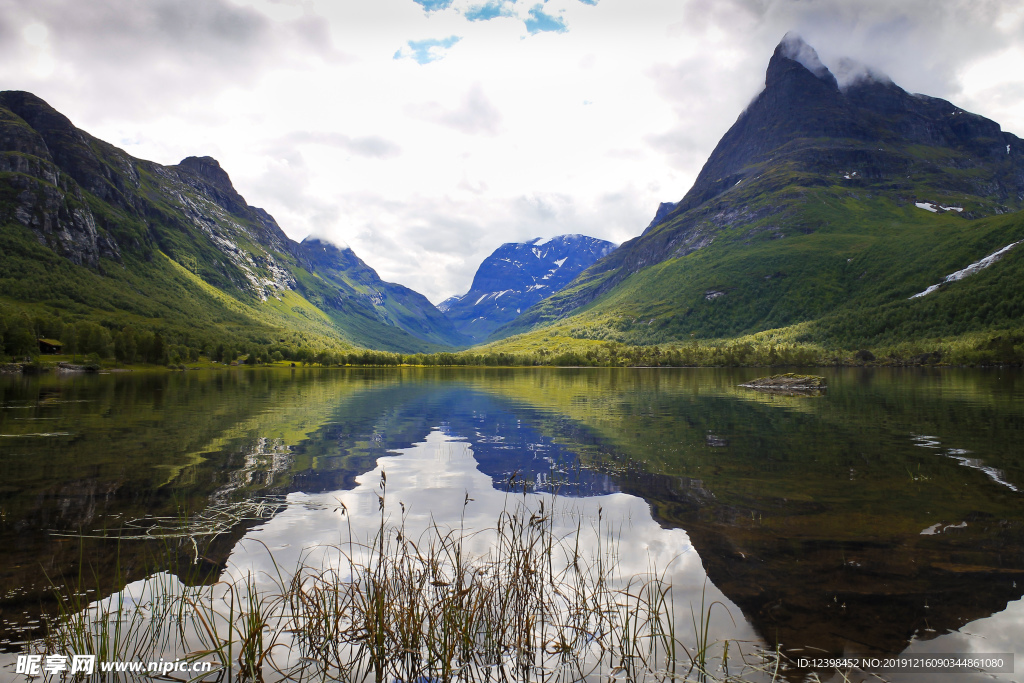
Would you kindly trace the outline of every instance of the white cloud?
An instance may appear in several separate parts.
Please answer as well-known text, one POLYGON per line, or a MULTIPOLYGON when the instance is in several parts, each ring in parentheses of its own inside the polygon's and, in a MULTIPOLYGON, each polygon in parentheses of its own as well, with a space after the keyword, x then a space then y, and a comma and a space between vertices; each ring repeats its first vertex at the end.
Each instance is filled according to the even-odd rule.
POLYGON ((362 157, 385 159, 397 156, 401 153, 400 147, 395 143, 379 135, 371 135, 354 138, 346 134, 334 131, 327 131, 317 132, 301 130, 296 130, 285 135, 273 146, 268 149, 287 149, 301 145, 321 145, 339 148, 362 157))
POLYGON ((347 243, 385 278, 416 288, 436 302, 467 289, 478 262, 502 242, 576 231, 621 243, 644 230, 660 202, 682 198, 718 140, 760 88, 771 51, 789 29, 800 33, 831 69, 846 55, 888 76, 908 90, 943 97, 1024 134, 1024 86, 1020 72, 1024 16, 1015 2, 918 1, 758 0, 548 0, 541 9, 566 29, 531 33, 526 23, 537 2, 373 0, 91 0, 0 0, 0 87, 34 91, 90 132, 140 157, 171 164, 190 154, 216 156, 249 203, 268 209, 293 238, 315 232, 347 243))
POLYGON ((494 135, 498 133, 501 115, 497 108, 488 100, 479 83, 472 86, 458 106, 450 109, 436 102, 411 105, 406 107, 411 115, 449 127, 467 134, 481 134, 494 135))
POLYGON ((405 46, 396 51, 394 59, 408 58, 422 65, 437 61, 444 57, 450 49, 462 39, 455 35, 442 39, 408 40, 405 46))

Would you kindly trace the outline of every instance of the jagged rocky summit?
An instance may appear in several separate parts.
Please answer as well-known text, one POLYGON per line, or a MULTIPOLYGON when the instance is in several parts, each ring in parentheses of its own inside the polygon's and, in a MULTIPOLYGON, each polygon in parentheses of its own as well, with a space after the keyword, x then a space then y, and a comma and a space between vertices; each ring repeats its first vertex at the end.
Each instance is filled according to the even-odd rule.
POLYGON ((503 244, 482 262, 476 273, 470 291, 463 295, 451 297, 438 305, 460 332, 477 342, 484 341, 495 329, 511 321, 536 303, 559 291, 594 262, 612 252, 616 245, 608 241, 577 234, 568 234, 546 239, 536 238, 525 242, 503 244))

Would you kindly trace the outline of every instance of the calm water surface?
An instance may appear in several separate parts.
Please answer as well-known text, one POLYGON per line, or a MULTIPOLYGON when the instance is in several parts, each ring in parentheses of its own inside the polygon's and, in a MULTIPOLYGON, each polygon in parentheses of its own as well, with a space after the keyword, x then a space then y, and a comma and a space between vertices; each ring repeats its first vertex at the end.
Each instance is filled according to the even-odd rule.
MULTIPOLYGON (((378 522, 377 490, 384 472, 389 500, 403 504, 410 529, 437 523, 487 529, 511 500, 550 501, 559 534, 572 535, 580 524, 613 527, 623 573, 663 572, 672 579, 683 641, 694 638, 689 605, 719 601, 726 609, 712 611, 712 638, 749 651, 779 645, 788 655, 1013 652, 1024 669, 1024 376, 1019 370, 827 369, 829 392, 817 397, 765 395, 736 386, 763 373, 749 369, 237 370, 204 373, 125 373, 97 376, 0 377, 0 649, 12 653, 43 633, 42 619, 55 609, 50 583, 89 572, 107 595, 160 570, 203 581, 296 565, 354 532, 369 534, 378 522), (153 563, 152 542, 97 540, 75 536, 141 534, 160 517, 208 520, 223 506, 250 499, 280 501, 268 519, 229 521, 203 548, 204 578, 185 571, 193 556, 153 563)), ((957 674, 944 680, 990 680, 992 676, 957 674)), ((1022 674, 997 674, 997 680, 1023 680, 1022 674)), ((806 678, 806 670, 789 672, 792 681, 806 678)))

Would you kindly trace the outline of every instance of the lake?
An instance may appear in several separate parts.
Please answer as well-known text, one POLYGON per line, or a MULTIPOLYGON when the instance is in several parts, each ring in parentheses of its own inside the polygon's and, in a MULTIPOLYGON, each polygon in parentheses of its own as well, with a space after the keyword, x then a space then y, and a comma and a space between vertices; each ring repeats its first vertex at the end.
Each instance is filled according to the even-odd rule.
MULTIPOLYGON (((614 564, 618 579, 655 575, 671 585, 675 635, 686 648, 703 641, 720 671, 723 653, 748 680, 770 680, 752 664, 777 649, 784 657, 780 676, 791 681, 840 679, 831 667, 798 661, 829 658, 1024 653, 1024 374, 1019 369, 823 368, 829 390, 820 396, 766 394, 737 386, 766 372, 756 369, 528 369, 241 369, 0 378, 0 676, 14 677, 15 655, 46 634, 45 621, 62 610, 56 593, 85 584, 93 601, 146 585, 147 576, 199 587, 249 576, 264 589, 299 564, 324 568, 352 537, 370 539, 384 516, 414 538, 433 528, 459 529, 473 558, 488 555, 491 530, 504 511, 522 509, 543 515, 554 539, 614 564)), ((928 680, 1019 680, 1019 673, 932 674, 928 680)), ((593 670, 596 681, 622 674, 611 665, 593 670)), ((886 680, 922 680, 919 673, 891 672, 886 680)), ((876 680, 858 671, 848 680, 876 680)))

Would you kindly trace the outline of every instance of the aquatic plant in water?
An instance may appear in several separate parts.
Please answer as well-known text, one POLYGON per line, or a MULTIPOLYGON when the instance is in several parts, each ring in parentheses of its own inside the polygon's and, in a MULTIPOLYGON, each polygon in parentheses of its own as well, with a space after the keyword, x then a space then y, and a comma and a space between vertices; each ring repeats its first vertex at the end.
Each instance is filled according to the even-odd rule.
MULTIPOLYGON (((616 537, 599 510, 596 520, 577 519, 575 532, 559 538, 552 522, 558 497, 535 499, 510 493, 493 528, 469 531, 462 520, 452 528, 434 522, 413 537, 407 528, 404 504, 397 523, 391 523, 386 474, 382 474, 378 489, 379 522, 372 538, 354 539, 350 521, 347 541, 320 551, 315 564, 308 552, 293 571, 287 573, 273 563, 273 576, 247 575, 208 586, 187 586, 162 573, 102 601, 62 600, 60 614, 51 621, 47 640, 35 645, 42 651, 86 653, 109 659, 154 660, 163 657, 217 661, 215 671, 190 680, 295 681, 572 681, 594 679, 708 681, 768 677, 777 660, 750 644, 733 641, 709 643, 707 627, 714 605, 689 606, 698 642, 685 643, 676 635, 677 610, 665 572, 653 566, 642 576, 619 576, 616 537), (483 536, 491 549, 479 556, 467 552, 468 541, 483 536)), ((339 500, 338 512, 350 519, 349 512, 339 500)), ((462 510, 472 501, 467 493, 462 510)))

